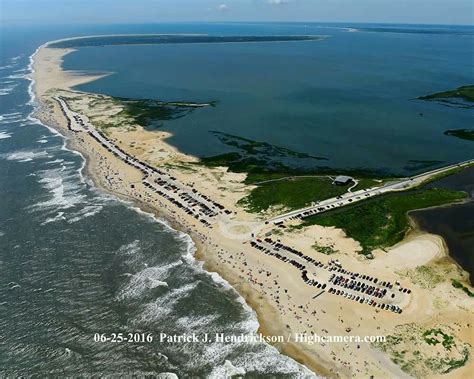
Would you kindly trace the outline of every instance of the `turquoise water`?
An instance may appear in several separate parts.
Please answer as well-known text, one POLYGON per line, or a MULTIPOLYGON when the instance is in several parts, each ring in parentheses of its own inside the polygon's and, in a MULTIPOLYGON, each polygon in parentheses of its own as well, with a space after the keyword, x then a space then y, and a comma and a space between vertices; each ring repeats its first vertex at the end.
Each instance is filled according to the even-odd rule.
POLYGON ((374 25, 350 25, 345 28, 333 25, 303 24, 234 24, 217 26, 196 25, 193 31, 218 35, 323 35, 328 37, 321 41, 265 43, 87 47, 66 57, 64 68, 71 69, 114 72, 106 78, 80 86, 81 90, 135 98, 149 98, 169 101, 218 102, 216 107, 197 110, 183 118, 163 122, 162 128, 174 134, 168 141, 184 152, 199 156, 210 156, 235 150, 220 141, 212 130, 267 143, 315 156, 328 158, 324 163, 300 161, 300 166, 307 169, 327 166, 338 169, 359 168, 401 174, 409 174, 430 166, 437 166, 471 158, 474 150, 471 142, 442 135, 445 130, 465 128, 473 123, 472 111, 414 99, 419 96, 474 83, 474 76, 472 63, 474 27, 420 27, 392 26, 387 29, 374 25))

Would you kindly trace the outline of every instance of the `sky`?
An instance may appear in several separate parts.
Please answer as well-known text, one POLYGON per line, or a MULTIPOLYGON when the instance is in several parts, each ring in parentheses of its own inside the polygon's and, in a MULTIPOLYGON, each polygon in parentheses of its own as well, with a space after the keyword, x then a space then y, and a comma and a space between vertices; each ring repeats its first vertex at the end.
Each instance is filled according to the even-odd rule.
POLYGON ((474 0, 468 0, 0 0, 0 22, 5 25, 51 24, 144 23, 172 22, 267 21, 358 22, 445 24, 455 24, 474 25, 474 0))

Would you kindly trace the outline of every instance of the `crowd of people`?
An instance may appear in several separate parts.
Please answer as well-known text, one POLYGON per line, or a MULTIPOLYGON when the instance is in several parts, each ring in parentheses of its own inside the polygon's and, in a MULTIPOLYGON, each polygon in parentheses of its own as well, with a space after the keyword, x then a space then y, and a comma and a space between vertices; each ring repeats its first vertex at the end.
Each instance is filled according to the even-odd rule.
MULTIPOLYGON (((300 271, 303 280, 306 284, 324 291, 329 285, 328 293, 339 296, 378 308, 391 311, 395 313, 403 313, 400 306, 376 300, 385 298, 394 285, 388 281, 382 281, 374 277, 349 271, 343 268, 339 261, 335 260, 331 260, 326 264, 304 254, 296 249, 285 245, 278 241, 274 241, 269 236, 263 239, 265 240, 257 239, 250 243, 252 247, 268 255, 290 264, 300 271), (300 259, 310 264, 315 268, 337 272, 331 274, 329 280, 317 280, 309 275, 306 265, 295 259, 290 258, 284 254, 280 254, 281 250, 295 255, 300 259), (353 293, 351 291, 360 293, 361 294, 353 293), (343 287, 339 289, 336 287, 343 287)), ((401 287, 399 282, 396 282, 399 291, 407 294, 411 294, 411 290, 401 287)), ((396 296, 392 291, 389 301, 396 296)))
MULTIPOLYGON (((103 147, 115 156, 123 161, 127 164, 141 171, 143 175, 143 184, 145 186, 169 201, 177 207, 200 222, 207 227, 211 227, 211 219, 215 217, 221 212, 230 215, 232 212, 223 206, 205 195, 201 194, 194 188, 187 190, 182 188, 175 183, 176 178, 170 176, 166 173, 158 169, 131 156, 117 145, 112 143, 101 131, 93 129, 87 128, 82 118, 77 115, 72 115, 77 123, 79 123, 87 132, 92 137, 103 147), (147 181, 152 173, 161 176, 151 183, 147 181)), ((64 107, 64 100, 60 99, 59 104, 62 111, 67 120, 68 128, 73 131, 77 131, 72 126, 72 122, 64 107)))

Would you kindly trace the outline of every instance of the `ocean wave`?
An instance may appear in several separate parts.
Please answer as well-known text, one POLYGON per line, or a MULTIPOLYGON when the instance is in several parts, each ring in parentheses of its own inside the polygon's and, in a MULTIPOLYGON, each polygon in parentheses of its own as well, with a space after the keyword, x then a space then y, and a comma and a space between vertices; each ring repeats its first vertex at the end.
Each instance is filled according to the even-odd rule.
POLYGON ((0 140, 5 139, 11 138, 12 134, 11 134, 4 132, 0 132, 0 140))
POLYGON ((68 209, 67 214, 53 217, 49 216, 45 222, 49 223, 64 220, 71 224, 96 215, 102 211, 105 204, 114 200, 110 197, 100 193, 90 196, 86 193, 82 175, 76 164, 70 165, 63 158, 57 158, 44 164, 49 165, 54 165, 55 167, 37 171, 38 182, 46 192, 42 199, 29 207, 30 210, 43 212, 47 211, 56 212, 60 212, 68 209), (76 210, 71 208, 78 208, 76 210))
POLYGON ((23 68, 11 71, 14 73, 29 73, 29 69, 30 68, 27 67, 23 68))
POLYGON ((172 314, 178 301, 182 300, 191 295, 199 283, 197 280, 195 282, 186 284, 180 287, 171 289, 162 296, 159 297, 154 301, 145 305, 140 315, 134 320, 140 325, 147 324, 159 320, 172 314))
POLYGON ((238 367, 244 367, 247 372, 255 372, 264 373, 270 376, 275 373, 288 375, 295 379, 322 379, 322 377, 318 376, 307 368, 290 358, 282 359, 281 353, 275 348, 269 345, 265 345, 264 349, 256 352, 241 353, 233 360, 233 364, 238 367))
POLYGON ((39 172, 39 178, 38 183, 47 191, 50 198, 47 200, 38 202, 30 207, 30 208, 44 210, 46 209, 59 210, 69 209, 86 201, 86 195, 81 192, 81 188, 75 181, 70 178, 71 173, 62 164, 61 167, 47 170, 43 170, 39 172))
POLYGON ((49 161, 45 164, 50 165, 52 165, 66 162, 63 160, 65 159, 58 158, 57 159, 49 161))
POLYGON ((13 68, 17 65, 19 58, 20 60, 23 55, 18 55, 20 56, 16 56, 12 58, 11 58, 7 64, 3 66, 0 66, 0 70, 3 70, 13 68))
POLYGON ((14 83, 16 84, 11 84, 2 88, 0 88, 0 96, 5 96, 11 93, 18 85, 18 84, 14 83))
MULTIPOLYGON (((168 372, 164 372, 166 373, 162 373, 158 374, 158 379, 179 379, 179 378, 176 374, 168 372)), ((155 375, 153 372, 150 376, 152 376, 151 377, 155 375)))
MULTIPOLYGON (((147 267, 143 270, 131 276, 130 282, 121 290, 117 297, 118 300, 132 299, 141 297, 148 290, 161 286, 168 287, 168 283, 165 281, 168 277, 170 271, 176 267, 181 265, 182 261, 178 260, 178 261, 162 266, 147 267)), ((134 251, 137 251, 136 246, 134 246, 134 251)))
POLYGON ((24 120, 24 118, 22 114, 17 112, 13 113, 4 114, 0 115, 0 124, 6 124, 19 122, 24 120))
POLYGON ((8 65, 0 66, 0 70, 3 70, 15 67, 15 65, 9 64, 8 65))
MULTIPOLYGON (((201 367, 221 361, 226 361, 228 357, 234 356, 237 350, 240 357, 244 354, 245 358, 237 360, 233 358, 233 369, 228 365, 216 366, 209 375, 213 378, 226 377, 221 375, 229 370, 247 371, 264 372, 270 375, 276 373, 285 373, 294 378, 318 378, 312 372, 289 357, 282 356, 278 350, 269 344, 261 343, 248 353, 242 353, 248 346, 243 342, 235 344, 212 344, 204 346, 203 350, 192 356, 185 365, 192 367, 201 367)), ((178 239, 184 243, 183 259, 198 273, 206 273, 223 291, 231 291, 235 296, 233 300, 241 304, 244 312, 243 320, 231 327, 238 333, 255 334, 260 326, 256 314, 234 288, 217 273, 209 273, 203 269, 203 263, 195 259, 194 254, 196 247, 190 236, 182 232, 178 232, 178 239)), ((200 282, 196 281, 187 285, 171 290, 145 306, 144 310, 136 317, 135 321, 138 325, 156 322, 170 316, 176 309, 177 302, 189 296, 200 282)), ((181 316, 176 318, 174 322, 175 326, 187 332, 198 332, 202 330, 211 333, 221 331, 218 323, 219 313, 201 316, 181 316)), ((146 280, 146 273, 154 272, 158 280, 166 280, 166 275, 161 276, 152 269, 147 268, 141 272, 139 277, 131 276, 129 287, 124 289, 120 295, 119 299, 139 298, 145 294, 150 285, 146 280)), ((128 254, 140 258, 139 249, 139 241, 134 241, 122 250, 128 254)), ((153 214, 134 208, 138 212, 147 216, 176 232, 168 223, 163 220, 156 218, 153 214)))
POLYGON ((183 316, 176 320, 176 324, 180 327, 190 331, 195 330, 198 328, 205 329, 208 325, 212 325, 215 321, 219 319, 220 316, 217 314, 210 314, 212 315, 200 316, 183 316))
POLYGON ((58 212, 55 216, 48 218, 40 225, 44 225, 54 222, 67 219, 64 216, 65 213, 63 212, 58 212))
POLYGON ((45 158, 49 157, 49 154, 45 151, 15 151, 15 152, 3 154, 1 155, 0 156, 9 161, 25 162, 29 162, 35 160, 33 159, 41 158, 45 158))
POLYGON ((90 205, 83 208, 78 212, 74 214, 72 218, 70 218, 67 222, 71 224, 71 223, 75 223, 84 219, 94 216, 102 211, 103 207, 102 205, 98 205, 94 204, 95 205, 90 205))
POLYGON ((5 77, 7 79, 28 79, 28 75, 30 75, 26 72, 27 73, 19 74, 12 74, 5 77))
POLYGON ((234 366, 231 361, 227 360, 226 360, 224 364, 220 366, 215 367, 210 374, 209 373, 208 379, 212 379, 231 378, 235 376, 242 376, 246 374, 246 370, 240 367, 240 368, 234 366))

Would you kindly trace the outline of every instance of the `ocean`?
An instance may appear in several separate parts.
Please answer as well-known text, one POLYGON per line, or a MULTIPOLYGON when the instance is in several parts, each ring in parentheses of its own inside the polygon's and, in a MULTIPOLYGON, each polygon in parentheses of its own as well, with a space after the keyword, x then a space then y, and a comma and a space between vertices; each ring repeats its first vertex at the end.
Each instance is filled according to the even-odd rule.
POLYGON ((81 90, 122 97, 155 99, 164 101, 215 102, 215 107, 202 108, 174 120, 163 120, 158 127, 173 134, 167 141, 185 153, 201 157, 241 151, 235 147, 236 138, 267 143, 296 152, 326 159, 301 160, 295 165, 307 170, 329 167, 334 170, 359 169, 397 175, 406 175, 472 158, 472 142, 442 134, 448 130, 456 130, 472 124, 472 110, 416 99, 422 96, 474 83, 472 64, 474 27, 398 26, 383 27, 372 25, 325 25, 309 24, 246 24, 198 25, 182 31, 220 35, 320 35, 326 37, 320 41, 257 43, 99 46, 82 48, 65 58, 64 67, 70 69, 112 73, 105 78, 79 86, 81 90), (232 141, 223 141, 223 136, 230 136, 232 141))
POLYGON ((143 33, 208 33, 218 35, 267 35, 316 34, 329 36, 318 42, 176 46, 113 46, 80 49, 66 58, 65 68, 115 73, 103 79, 81 86, 81 90, 135 98, 150 98, 168 101, 218 101, 216 108, 199 110, 183 118, 163 123, 162 127, 175 135, 168 141, 186 153, 207 156, 230 151, 212 131, 269 143, 299 152, 328 158, 324 163, 335 168, 367 168, 401 173, 416 172, 421 166, 450 163, 472 157, 472 142, 442 135, 444 130, 467 126, 473 111, 420 101, 413 98, 474 82, 470 62, 472 29, 433 27, 436 33, 427 32, 427 27, 398 26, 388 32, 375 25, 261 24, 165 24, 161 25, 87 26, 52 28, 28 28, 2 27, 0 63, 0 286, 0 372, 3 376, 142 375, 150 374, 181 378, 243 376, 250 378, 311 378, 310 372, 266 343, 209 344, 125 343, 95 343, 94 333, 197 333, 254 334, 259 326, 255 314, 237 293, 215 274, 208 274, 193 257, 195 247, 188 236, 127 204, 101 192, 83 174, 84 158, 66 147, 65 139, 30 116, 34 108, 28 75, 31 54, 46 41, 81 35, 143 33))
MULTIPOLYGON (((255 314, 232 288, 217 275, 205 272, 193 256, 195 248, 189 236, 173 229, 164 222, 99 191, 83 174, 85 163, 83 157, 67 148, 63 137, 30 116, 34 108, 28 76, 31 53, 44 42, 80 33, 84 34, 106 32, 102 29, 30 30, 27 36, 22 29, 9 28, 2 30, 0 76, 0 240, 0 377, 28 376, 45 377, 108 375, 153 375, 165 378, 222 378, 237 374, 247 377, 304 378, 314 376, 305 368, 266 343, 198 343, 174 344, 158 341, 159 334, 222 333, 226 335, 256 334, 258 322, 255 314), (114 333, 143 333, 154 337, 153 342, 137 343, 95 342, 95 333, 110 335, 114 333)), ((120 32, 120 28, 110 27, 109 32, 120 32)))

